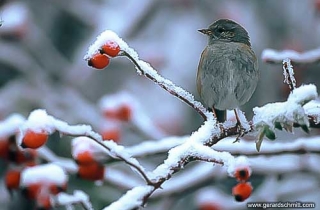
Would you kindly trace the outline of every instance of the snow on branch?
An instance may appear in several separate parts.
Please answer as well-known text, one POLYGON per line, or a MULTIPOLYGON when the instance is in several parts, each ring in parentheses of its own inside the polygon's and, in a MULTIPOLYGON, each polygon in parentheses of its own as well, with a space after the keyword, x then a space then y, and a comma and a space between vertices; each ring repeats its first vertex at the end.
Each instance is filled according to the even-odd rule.
POLYGON ((294 77, 294 73, 293 66, 291 64, 290 58, 289 60, 288 58, 283 60, 283 74, 285 78, 284 81, 287 85, 288 84, 291 90, 295 89, 296 85, 296 81, 294 77))
POLYGON ((129 208, 124 208, 133 203, 137 206, 130 206, 131 208, 142 206, 146 203, 148 198, 152 195, 155 190, 159 189, 164 182, 172 177, 172 175, 184 168, 184 166, 193 161, 198 160, 209 162, 222 165, 227 168, 229 175, 233 176, 235 169, 240 166, 249 166, 248 160, 244 157, 235 158, 227 152, 218 152, 205 145, 212 137, 220 133, 220 128, 215 124, 215 120, 211 118, 204 123, 199 129, 190 136, 186 142, 169 150, 167 159, 160 165, 147 175, 152 178, 153 186, 139 186, 134 188, 124 195, 117 201, 111 204, 108 208, 104 208, 109 210, 114 209, 120 210, 123 209, 131 209, 129 208), (137 200, 132 201, 132 193, 138 191, 139 196, 134 194, 137 200), (129 202, 127 204, 123 202, 129 202))
POLYGON ((287 50, 279 51, 272 49, 265 49, 262 53, 262 60, 268 63, 282 63, 283 60, 289 58, 293 63, 300 64, 314 63, 319 61, 320 59, 320 48, 300 53, 292 50, 287 50))
POLYGON ((254 113, 254 116, 252 121, 255 127, 255 130, 259 131, 260 135, 256 145, 259 152, 264 135, 270 139, 275 140, 275 134, 274 132, 275 128, 282 130, 282 128, 288 131, 292 132, 293 127, 295 123, 299 125, 304 130, 308 133, 310 125, 309 118, 305 111, 303 107, 306 103, 316 99, 318 95, 315 85, 309 84, 311 85, 303 85, 298 88, 294 89, 285 102, 270 103, 262 107, 256 107, 253 109, 254 113))
POLYGON ((51 184, 53 183, 59 186, 62 186, 67 183, 68 179, 68 177, 63 169, 59 166, 55 164, 49 163, 50 164, 45 164, 27 168, 22 171, 20 185, 23 186, 28 186, 35 183, 43 182, 47 184, 51 184), (50 176, 47 175, 50 174, 50 176))
POLYGON ((152 183, 147 176, 145 170, 136 159, 131 157, 131 155, 126 152, 123 146, 118 146, 115 142, 111 141, 103 141, 101 135, 97 133, 92 130, 91 126, 85 125, 69 125, 65 122, 57 119, 52 116, 48 115, 45 110, 38 109, 31 112, 28 118, 21 126, 20 131, 19 142, 23 142, 24 136, 28 130, 32 130, 39 131, 39 130, 44 131, 50 134, 56 131, 60 132, 62 134, 72 136, 83 136, 87 137, 91 139, 104 151, 112 157, 120 159, 132 167, 136 171, 145 179, 148 184, 152 183))
POLYGON ((150 64, 139 59, 139 57, 135 50, 129 47, 127 43, 120 38, 113 31, 107 30, 98 36, 96 40, 89 48, 86 55, 84 57, 85 60, 89 60, 100 51, 101 47, 106 43, 111 41, 117 43, 120 47, 121 51, 119 55, 125 56, 131 60, 134 64, 137 70, 138 74, 143 75, 153 81, 168 92, 183 101, 187 104, 193 108, 205 119, 206 119, 208 115, 212 115, 212 113, 209 113, 203 105, 199 102, 194 100, 194 96, 190 93, 178 86, 173 83, 169 80, 164 78, 158 74, 156 70, 151 67, 150 64))
POLYGON ((25 119, 22 115, 18 114, 13 114, 7 117, 7 118, 0 122, 0 139, 2 139, 15 134, 18 130, 21 124, 22 125, 24 123, 25 119))
MULTIPOLYGON (((119 50, 116 55, 120 56, 124 56, 131 60, 135 66, 138 74, 145 76, 154 82, 168 92, 180 99, 193 108, 206 120, 202 126, 195 132, 188 137, 181 144, 176 142, 178 145, 168 151, 168 157, 164 162, 151 172, 147 174, 151 181, 147 186, 138 186, 129 191, 119 199, 106 208, 110 210, 130 209, 137 208, 144 205, 155 190, 159 189, 163 183, 171 178, 174 174, 182 169, 190 162, 197 160, 209 162, 222 165, 227 168, 228 173, 232 176, 236 166, 243 165, 250 167, 247 159, 242 157, 234 158, 229 152, 220 152, 210 148, 222 139, 234 135, 245 134, 249 132, 258 131, 260 132, 257 148, 259 151, 264 135, 271 139, 275 139, 274 128, 284 128, 290 131, 294 125, 300 126, 307 131, 310 125, 309 118, 303 106, 308 102, 315 99, 317 96, 316 86, 312 85, 305 85, 298 88, 294 88, 295 86, 292 67, 288 59, 284 63, 284 69, 289 83, 291 83, 293 91, 289 96, 286 102, 268 104, 262 107, 258 107, 254 109, 255 114, 253 119, 243 131, 232 122, 226 122, 222 124, 217 124, 212 113, 208 112, 200 102, 195 101, 193 96, 188 92, 177 86, 169 80, 162 77, 147 63, 139 59, 138 54, 131 48, 120 38, 114 32, 107 30, 97 37, 97 39, 89 48, 85 58, 91 66, 95 67, 93 61, 102 55, 108 59, 113 56, 103 52, 105 48, 114 48, 114 42, 119 50), (109 47, 108 43, 112 43, 109 47)), ((104 68, 106 65, 95 64, 98 69, 104 68)), ((140 151, 136 147, 136 153, 141 155, 146 151, 140 151)), ((162 149, 171 147, 169 145, 163 145, 162 149)))
POLYGON ((270 103, 262 107, 257 107, 253 109, 254 113, 253 122, 256 128, 258 129, 262 127, 267 126, 271 128, 275 128, 275 122, 280 123, 282 127, 285 125, 291 125, 295 122, 301 125, 305 125, 309 126, 309 121, 304 109, 303 106, 310 101, 316 99, 317 95, 316 85, 309 84, 311 85, 303 85, 298 88, 294 89, 285 102, 270 103))
POLYGON ((318 100, 313 100, 303 106, 304 109, 306 113, 309 117, 311 119, 310 124, 314 127, 319 127, 320 123, 320 101, 318 100))
POLYGON ((52 199, 52 203, 54 207, 63 206, 67 206, 65 207, 71 206, 76 204, 80 204, 85 210, 93 210, 93 208, 88 195, 82 191, 78 190, 73 191, 73 195, 71 195, 64 193, 60 193, 57 195, 52 199))

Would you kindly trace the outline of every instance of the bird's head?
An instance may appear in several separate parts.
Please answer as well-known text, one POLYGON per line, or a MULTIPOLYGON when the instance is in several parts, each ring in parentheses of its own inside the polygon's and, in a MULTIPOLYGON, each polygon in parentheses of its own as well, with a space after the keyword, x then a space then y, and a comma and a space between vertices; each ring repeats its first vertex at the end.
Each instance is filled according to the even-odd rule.
POLYGON ((249 46, 251 46, 249 37, 248 33, 242 26, 235 22, 231 20, 227 19, 219 19, 210 25, 208 29, 203 29, 197 30, 200 32, 207 35, 209 38, 209 44, 213 44, 214 42, 220 40, 218 41, 237 42, 246 44, 249 46))

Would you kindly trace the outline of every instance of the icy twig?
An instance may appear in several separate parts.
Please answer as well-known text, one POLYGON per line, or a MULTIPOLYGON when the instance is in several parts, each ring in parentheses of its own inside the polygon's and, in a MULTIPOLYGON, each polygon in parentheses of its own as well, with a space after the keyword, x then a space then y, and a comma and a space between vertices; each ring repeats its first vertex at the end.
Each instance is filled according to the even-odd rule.
MULTIPOLYGON (((152 184, 148 186, 138 186, 129 191, 117 201, 113 203, 105 209, 109 210, 114 209, 118 210, 123 209, 134 209, 138 208, 146 203, 149 197, 177 172, 184 168, 188 163, 197 160, 203 160, 209 162, 213 162, 217 164, 223 164, 228 170, 229 175, 233 173, 237 162, 242 163, 247 161, 238 161, 242 158, 235 158, 227 152, 219 152, 212 149, 210 147, 226 137, 239 134, 239 130, 235 124, 231 122, 226 122, 222 124, 217 124, 212 114, 205 109, 202 104, 194 100, 193 96, 188 92, 177 86, 169 80, 162 77, 147 63, 139 59, 138 54, 113 32, 107 30, 97 37, 97 39, 89 48, 87 53, 84 58, 88 60, 97 53, 104 43, 111 40, 119 44, 121 50, 119 55, 124 56, 131 60, 135 66, 138 74, 145 76, 154 82, 168 92, 180 99, 193 108, 206 120, 203 125, 195 132, 182 144, 170 149, 167 159, 152 172, 148 173, 148 177, 152 180, 152 184)), ((264 128, 266 126, 274 127, 273 124, 277 118, 276 113, 284 120, 290 120, 290 123, 299 123, 305 125, 309 125, 307 121, 307 116, 303 110, 302 106, 307 102, 315 98, 317 94, 315 86, 310 85, 295 89, 288 99, 293 107, 292 109, 282 106, 286 112, 279 111, 268 117, 264 122, 265 113, 274 113, 277 103, 273 106, 267 106, 255 109, 256 116, 253 121, 249 123, 244 133, 252 132, 256 129, 264 128)))
POLYGON ((212 113, 208 112, 204 106, 199 102, 194 100, 194 96, 192 94, 171 82, 170 80, 164 78, 158 74, 156 70, 151 67, 150 64, 139 59, 139 57, 135 50, 129 47, 127 43, 120 38, 117 34, 110 30, 106 30, 99 35, 95 41, 89 48, 83 59, 88 60, 97 53, 99 53, 100 48, 109 41, 113 41, 119 45, 121 50, 118 56, 125 56, 131 61, 132 61, 136 68, 138 74, 145 76, 157 84, 162 88, 168 92, 181 100, 193 108, 206 120, 208 116, 212 115, 212 113))
POLYGON ((320 47, 316 49, 300 53, 292 50, 287 50, 279 51, 272 49, 265 49, 262 53, 262 60, 268 63, 282 63, 283 59, 289 58, 293 63, 297 64, 301 64, 314 63, 319 62, 320 58, 320 47))
POLYGON ((58 131, 62 134, 70 136, 84 136, 88 137, 94 141, 99 145, 106 151, 106 154, 110 154, 113 157, 120 159, 133 168, 143 177, 148 184, 152 184, 152 183, 146 174, 145 170, 136 159, 131 157, 131 155, 126 152, 123 146, 118 146, 115 142, 111 141, 103 141, 102 136, 92 130, 91 126, 87 125, 70 125, 63 121, 57 119, 52 116, 48 115, 45 110, 35 110, 31 112, 29 117, 21 127, 20 129, 22 133, 28 129, 37 129, 41 128, 49 133, 53 133, 54 131, 58 131))
POLYGON ((71 195, 64 193, 60 193, 54 197, 53 198, 53 206, 57 207, 60 206, 68 206, 77 204, 81 204, 82 207, 86 210, 93 210, 93 208, 88 195, 82 191, 78 190, 77 190, 75 191, 74 191, 73 195, 71 195))
POLYGON ((170 81, 162 77, 147 63, 143 61, 139 60, 137 60, 127 52, 123 50, 122 55, 127 57, 130 61, 131 60, 138 70, 140 74, 145 76, 157 84, 162 88, 168 92, 181 100, 190 106, 198 112, 205 120, 207 119, 207 115, 211 114, 204 108, 202 104, 194 100, 193 95, 188 92, 177 86, 170 81), (149 68, 149 71, 145 71, 145 68, 149 68))
POLYGON ((288 58, 283 60, 283 71, 284 79, 284 83, 288 84, 291 90, 292 90, 296 88, 296 79, 295 81, 293 66, 291 64, 290 58, 289 60, 288 58))
MULTIPOLYGON (((168 156, 166 160, 154 170, 148 174, 148 177, 152 178, 153 184, 152 188, 148 188, 148 190, 144 190, 142 194, 134 201, 137 207, 145 205, 148 199, 156 190, 160 188, 163 183, 168 180, 176 173, 182 169, 189 163, 196 160, 200 160, 208 162, 212 162, 216 164, 222 165, 227 168, 228 173, 232 176, 237 165, 242 164, 248 164, 245 157, 234 158, 230 153, 224 152, 220 152, 216 151, 205 145, 208 144, 213 137, 220 137, 224 135, 220 133, 220 127, 215 124, 215 119, 214 121, 212 117, 208 120, 182 144, 173 148, 168 152, 168 156)), ((119 206, 126 206, 126 204, 122 202, 130 200, 129 195, 132 196, 132 194, 127 194, 123 196, 117 201, 112 204, 107 208, 105 208, 109 210, 114 209, 120 210, 121 209, 130 209, 124 207, 119 209, 119 206)), ((141 186, 139 187, 133 188, 129 193, 141 188, 146 189, 141 186)))
POLYGON ((275 123, 281 123, 278 125, 282 128, 283 127, 287 130, 291 130, 294 123, 298 123, 300 125, 305 125, 309 127, 309 120, 305 110, 303 106, 312 100, 316 99, 318 95, 317 90, 315 85, 310 84, 308 85, 304 85, 294 89, 285 102, 269 103, 262 107, 256 107, 253 109, 254 113, 254 116, 252 121, 255 126, 255 128, 259 130, 261 128, 266 126, 272 129, 276 128, 275 127, 275 123))

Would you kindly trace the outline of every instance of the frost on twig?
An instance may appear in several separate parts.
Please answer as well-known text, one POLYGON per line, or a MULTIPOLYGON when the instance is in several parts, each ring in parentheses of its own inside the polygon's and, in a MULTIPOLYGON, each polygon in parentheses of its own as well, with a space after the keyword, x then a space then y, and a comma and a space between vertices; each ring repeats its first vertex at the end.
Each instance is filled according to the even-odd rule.
POLYGON ((21 125, 25 122, 25 118, 22 115, 18 114, 13 114, 7 117, 7 118, 0 122, 0 139, 3 139, 7 137, 15 134, 18 130, 21 125))
POLYGON ((86 210, 93 210, 93 208, 88 195, 82 191, 80 190, 75 190, 72 195, 64 193, 60 193, 52 199, 53 206, 56 207, 61 206, 65 206, 67 207, 72 205, 79 204, 86 210))
POLYGON ((193 108, 205 119, 207 119, 207 115, 213 115, 207 111, 200 102, 194 100, 193 95, 180 87, 176 86, 175 84, 159 75, 156 70, 152 68, 149 64, 139 59, 139 57, 135 50, 129 47, 127 43, 125 42, 112 31, 106 30, 98 36, 96 40, 89 48, 86 55, 84 57, 85 61, 89 59, 98 52, 102 45, 108 41, 113 41, 117 43, 120 47, 121 51, 120 55, 126 56, 128 58, 133 62, 137 70, 138 74, 143 75, 150 79, 171 94, 175 96, 193 108))
POLYGON ((177 172, 184 168, 184 166, 193 161, 198 160, 209 162, 216 164, 222 165, 227 168, 229 175, 232 176, 234 172, 236 167, 240 165, 250 165, 244 157, 235 158, 227 152, 218 152, 204 145, 214 136, 220 134, 220 128, 215 125, 215 121, 212 118, 207 121, 182 144, 169 150, 167 159, 160 165, 158 167, 148 174, 154 184, 152 188, 149 188, 149 186, 141 186, 134 188, 115 202, 105 209, 109 210, 114 209, 120 210, 121 209, 131 209, 129 208, 118 208, 129 204, 124 203, 131 199, 133 192, 138 191, 140 195, 136 198, 137 200, 135 201, 136 207, 142 206, 146 203, 148 198, 152 195, 154 191, 161 187, 164 182, 169 179, 177 172))
POLYGON ((284 59, 283 62, 283 73, 285 80, 284 78, 284 83, 288 84, 291 90, 295 89, 296 85, 296 79, 295 81, 293 66, 292 67, 290 59, 284 59))
POLYGON ((307 115, 311 118, 310 123, 314 127, 319 127, 320 121, 320 101, 318 100, 313 100, 303 106, 304 109, 307 115))
POLYGON ((288 100, 284 102, 270 103, 262 107, 257 107, 253 109, 254 113, 254 116, 252 121, 254 125, 256 130, 260 132, 259 138, 257 142, 257 150, 260 150, 261 143, 264 136, 268 137, 269 139, 274 140, 275 138, 274 130, 276 128, 281 130, 283 128, 288 131, 292 132, 293 127, 294 123, 298 124, 303 130, 308 131, 310 126, 308 117, 303 106, 307 103, 317 98, 318 94, 315 86, 311 84, 301 86, 293 90, 291 94, 289 95, 288 100))
POLYGON ((287 50, 279 51, 271 49, 265 49, 262 53, 262 60, 268 63, 282 63, 283 60, 289 58, 293 63, 298 64, 317 63, 320 59, 320 48, 316 49, 312 50, 301 53, 291 50, 287 50))
MULTIPOLYGON (((222 139, 230 136, 239 134, 238 128, 228 121, 222 125, 218 125, 212 114, 205 109, 202 104, 194 100, 193 96, 189 93, 161 76, 147 63, 139 59, 138 54, 113 32, 108 30, 101 34, 89 49, 85 56, 85 60, 89 60, 99 52, 102 46, 110 40, 116 42, 120 47, 120 51, 119 56, 125 56, 130 59, 137 69, 138 74, 145 76, 154 82, 168 92, 180 99, 193 108, 206 120, 202 126, 195 132, 179 144, 168 151, 168 156, 166 160, 147 175, 152 181, 148 186, 139 186, 132 189, 126 194, 105 209, 130 209, 137 208, 144 205, 155 190, 159 189, 163 183, 170 179, 173 175, 182 169, 190 162, 197 160, 209 162, 222 165, 227 168, 229 175, 233 174, 236 165, 249 165, 246 158, 234 158, 229 152, 220 152, 210 148, 222 139)), ((252 122, 247 123, 245 134, 256 130, 260 132, 260 145, 264 136, 266 136, 271 139, 275 139, 274 129, 282 127, 289 130, 296 124, 300 125, 303 129, 307 130, 309 126, 309 120, 304 110, 303 105, 317 97, 317 92, 314 85, 307 85, 294 89, 295 85, 292 66, 288 60, 285 64, 285 69, 289 76, 287 80, 291 83, 293 91, 286 102, 270 104, 259 108, 254 108, 255 115, 252 122)), ((140 151, 136 148, 136 155, 143 155, 145 151, 140 151)), ((161 148, 169 148, 170 144, 161 148)), ((259 151, 260 146, 256 146, 259 151)))
POLYGON ((133 157, 125 151, 123 146, 118 146, 115 142, 111 141, 103 141, 101 135, 97 133, 92 130, 91 126, 85 125, 69 125, 65 122, 57 119, 52 116, 48 115, 45 110, 34 110, 30 115, 26 121, 21 126, 20 133, 21 131, 20 142, 23 137, 25 131, 29 129, 36 130, 40 129, 46 131, 51 134, 55 131, 58 131, 63 134, 71 136, 84 136, 88 137, 97 143, 97 147, 99 147, 107 154, 115 158, 118 158, 125 162, 141 175, 149 185, 151 182, 147 176, 145 170, 135 158, 131 158, 133 157))

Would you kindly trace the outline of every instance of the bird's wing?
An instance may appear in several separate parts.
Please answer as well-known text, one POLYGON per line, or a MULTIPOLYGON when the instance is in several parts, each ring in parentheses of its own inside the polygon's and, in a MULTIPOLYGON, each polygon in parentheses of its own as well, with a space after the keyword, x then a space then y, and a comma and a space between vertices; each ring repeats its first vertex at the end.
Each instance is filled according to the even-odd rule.
POLYGON ((235 66, 233 67, 236 67, 236 71, 233 78, 235 82, 234 85, 234 90, 236 98, 239 102, 240 105, 242 105, 248 101, 251 97, 257 85, 259 78, 259 74, 256 56, 255 55, 251 48, 246 45, 242 44, 241 43, 241 47, 236 49, 235 53, 236 57, 236 60, 232 62, 235 66))

